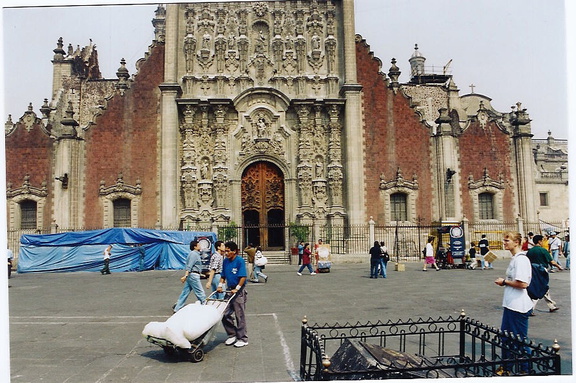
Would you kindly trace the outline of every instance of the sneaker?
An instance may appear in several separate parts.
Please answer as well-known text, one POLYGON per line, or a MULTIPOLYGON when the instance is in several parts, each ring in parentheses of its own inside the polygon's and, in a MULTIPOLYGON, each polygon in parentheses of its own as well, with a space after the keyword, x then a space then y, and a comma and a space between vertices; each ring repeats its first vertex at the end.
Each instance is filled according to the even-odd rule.
POLYGON ((317 273, 316 272, 312 272, 311 275, 316 275, 317 273))
POLYGON ((297 275, 301 276, 303 275, 299 272, 297 272, 297 275))
POLYGON ((267 275, 264 279, 265 281, 265 283, 267 283, 268 277, 267 275))
POLYGON ((238 347, 238 348, 246 346, 249 344, 246 340, 246 342, 241 340, 238 340, 234 345, 234 347, 238 347))
POLYGON ((549 310, 549 312, 554 312, 560 309, 558 308, 560 307, 556 307, 554 308, 549 310))
POLYGON ((236 343, 237 343, 237 341, 236 337, 232 336, 234 337, 230 337, 225 341, 225 345, 230 346, 236 343))

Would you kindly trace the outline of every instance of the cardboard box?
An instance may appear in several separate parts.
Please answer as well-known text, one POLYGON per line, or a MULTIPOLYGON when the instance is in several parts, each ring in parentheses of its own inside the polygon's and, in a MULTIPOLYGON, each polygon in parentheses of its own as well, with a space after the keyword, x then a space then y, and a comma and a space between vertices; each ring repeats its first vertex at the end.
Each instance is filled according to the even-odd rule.
POLYGON ((484 255, 484 260, 487 262, 491 263, 498 259, 497 255, 491 251, 488 252, 488 253, 484 255))

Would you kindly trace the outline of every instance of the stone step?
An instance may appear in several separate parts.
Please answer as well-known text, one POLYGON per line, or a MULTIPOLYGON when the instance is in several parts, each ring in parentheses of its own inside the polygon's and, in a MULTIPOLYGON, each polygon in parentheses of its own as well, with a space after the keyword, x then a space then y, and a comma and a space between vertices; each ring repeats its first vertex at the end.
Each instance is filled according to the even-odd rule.
POLYGON ((290 257, 289 252, 285 251, 264 251, 263 254, 267 259, 269 264, 289 264, 290 262, 290 257))

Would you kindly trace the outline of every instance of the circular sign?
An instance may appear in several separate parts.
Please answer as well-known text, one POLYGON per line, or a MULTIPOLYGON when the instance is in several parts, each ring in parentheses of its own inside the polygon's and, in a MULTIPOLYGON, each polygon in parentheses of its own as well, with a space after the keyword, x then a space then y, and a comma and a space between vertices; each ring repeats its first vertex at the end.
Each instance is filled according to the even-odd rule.
POLYGON ((463 236, 463 232, 460 226, 455 226, 450 229, 450 236, 454 238, 459 238, 463 236))

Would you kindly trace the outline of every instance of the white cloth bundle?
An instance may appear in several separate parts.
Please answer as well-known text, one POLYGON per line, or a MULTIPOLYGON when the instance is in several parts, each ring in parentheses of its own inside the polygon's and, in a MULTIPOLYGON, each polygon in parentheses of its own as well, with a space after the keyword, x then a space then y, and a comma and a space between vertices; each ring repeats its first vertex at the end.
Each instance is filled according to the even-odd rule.
POLYGON ((146 325, 142 333, 144 337, 151 336, 169 341, 180 348, 191 348, 190 342, 198 338, 221 320, 220 313, 217 308, 212 305, 201 305, 199 301, 194 304, 188 304, 170 317, 166 322, 151 322, 146 325))

